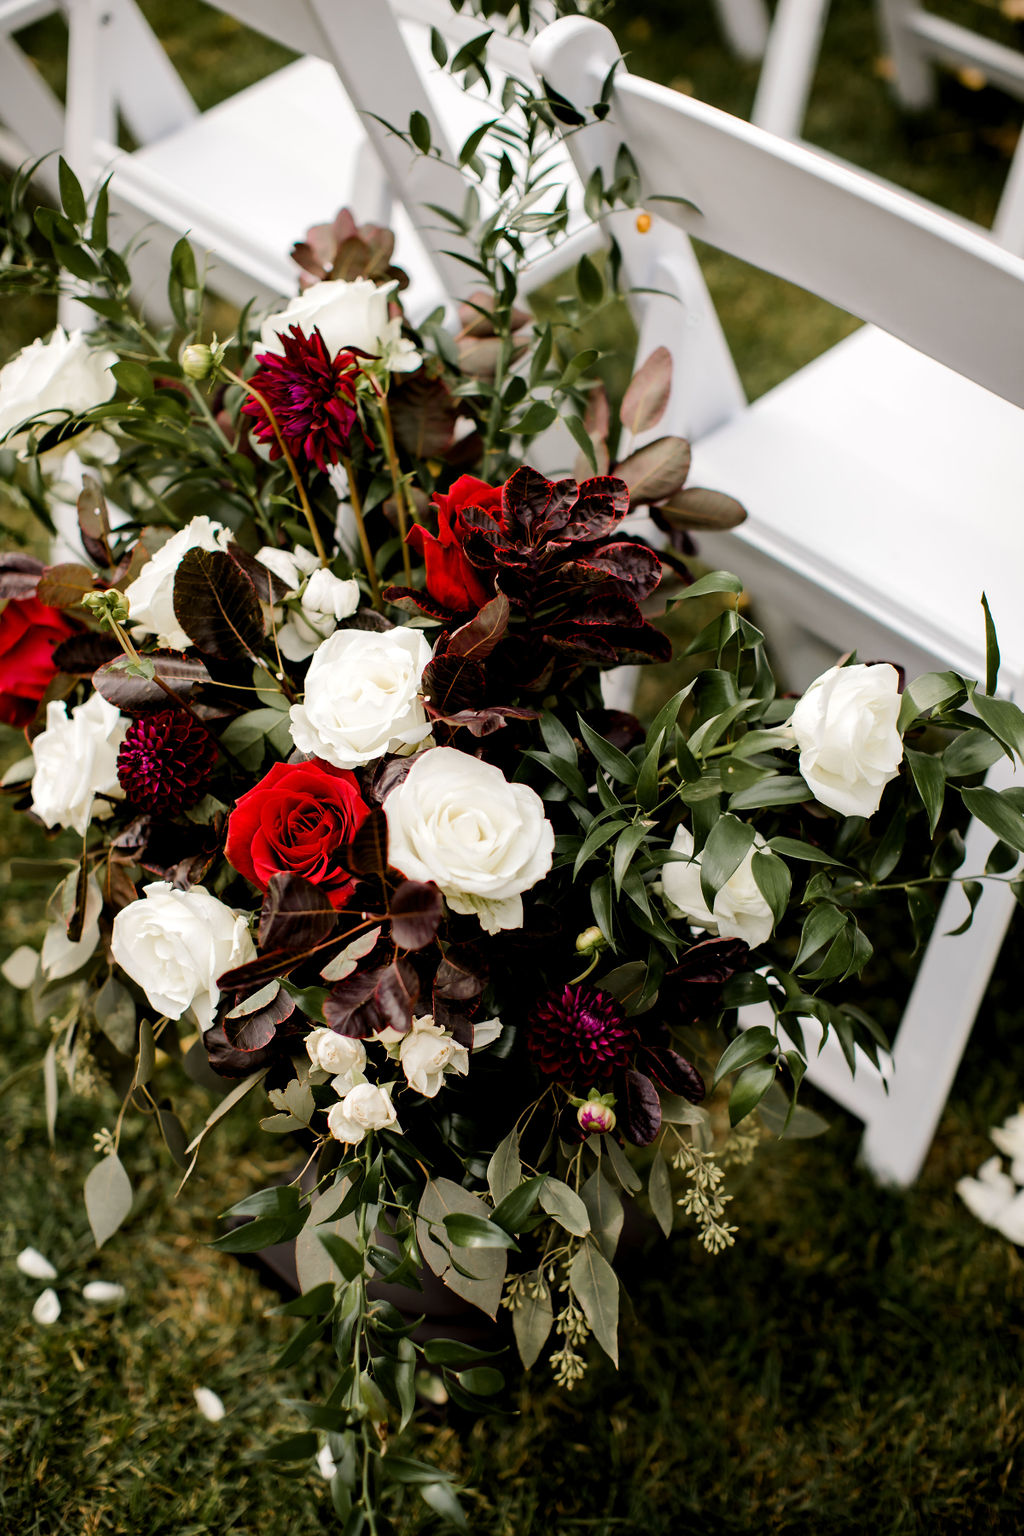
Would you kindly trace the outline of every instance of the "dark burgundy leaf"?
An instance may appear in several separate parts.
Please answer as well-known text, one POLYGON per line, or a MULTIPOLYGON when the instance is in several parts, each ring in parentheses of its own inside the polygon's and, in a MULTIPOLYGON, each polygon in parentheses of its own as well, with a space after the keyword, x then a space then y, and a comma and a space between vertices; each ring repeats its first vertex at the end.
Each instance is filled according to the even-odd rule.
POLYGON ((258 933, 260 950, 282 949, 289 952, 306 951, 323 942, 335 927, 338 915, 320 887, 292 873, 282 873, 271 876, 261 912, 258 933))
POLYGON ((645 545, 631 541, 622 541, 605 545, 586 558, 586 566, 601 577, 610 576, 624 583, 636 601, 642 601, 652 594, 661 581, 662 567, 660 557, 645 545))
POLYGON ((578 500, 566 530, 566 535, 574 540, 594 540, 609 535, 630 510, 630 492, 623 479, 617 476, 603 475, 584 480, 578 488, 578 500))
POLYGON ((585 721, 603 738, 626 753, 644 739, 644 730, 638 719, 633 715, 625 711, 602 709, 584 711, 585 721))
POLYGON ((113 558, 109 544, 110 522, 101 482, 91 473, 83 473, 83 489, 77 499, 78 523, 83 546, 90 557, 100 566, 105 568, 113 565, 113 558))
POLYGON ((630 382, 623 397, 620 412, 623 427, 635 436, 652 429, 662 417, 667 406, 672 380, 672 359, 670 351, 664 346, 658 346, 649 356, 630 382))
POLYGON ((324 1016, 328 1026, 339 1033, 363 1039, 383 1027, 374 999, 378 984, 387 967, 377 968, 355 973, 334 986, 324 1004, 324 1016))
POLYGON ((486 690, 486 673, 481 662, 461 657, 439 655, 424 670, 422 681, 423 692, 435 712, 440 715, 454 714, 460 710, 473 710, 483 703, 486 690))
POLYGON ((122 647, 113 635, 95 632, 85 632, 71 637, 55 647, 53 654, 54 663, 60 671, 78 676, 91 676, 100 666, 122 655, 122 647))
POLYGON ((436 715, 431 711, 438 724, 442 724, 454 729, 465 728, 475 739, 487 736, 504 727, 509 719, 539 719, 539 712, 525 708, 505 706, 494 706, 479 710, 461 710, 452 715, 436 715))
POLYGON ((453 1033, 460 1043, 471 1045, 471 1019, 478 1009, 484 982, 452 951, 440 963, 434 978, 432 996, 432 1014, 437 1024, 453 1033))
POLYGON ((395 586, 384 588, 383 597, 385 601, 405 612, 416 615, 423 614, 445 623, 453 620, 455 615, 434 599, 425 591, 395 586))
POLYGON ((31 556, 17 552, 7 552, 0 555, 0 599, 25 599, 35 594, 39 579, 45 568, 43 562, 31 556))
POLYGON ((546 521, 556 485, 537 471, 527 466, 520 466, 504 484, 502 496, 503 523, 513 538, 530 537, 531 530, 539 523, 546 521))
POLYGON ((271 606, 281 603, 291 590, 283 580, 238 544, 233 542, 229 546, 227 553, 252 583, 261 603, 271 606))
POLYGON ((441 918, 443 905, 440 890, 433 884, 404 881, 395 891, 391 899, 389 911, 392 925, 392 937, 397 948, 404 950, 420 950, 435 938, 441 918))
POLYGON ((488 657, 506 633, 509 623, 510 611, 508 599, 503 593, 499 593, 484 605, 473 619, 453 632, 446 642, 444 653, 447 658, 457 657, 482 662, 488 657))
POLYGON ((619 1124, 626 1138, 635 1145, 644 1146, 654 1141, 661 1127, 662 1114, 660 1101, 656 1089, 648 1077, 636 1070, 626 1070, 622 1079, 623 1091, 619 1099, 622 1112, 619 1119, 619 1124))
POLYGON ((615 466, 616 472, 628 486, 632 505, 650 501, 659 501, 679 491, 689 470, 691 457, 690 444, 684 439, 667 435, 658 439, 633 453, 615 466))
POLYGON ((218 1024, 205 1031, 202 1037, 211 1068, 221 1076, 229 1078, 242 1078, 259 1071, 274 1059, 273 1051, 265 1048, 248 1052, 239 1050, 228 1044, 223 1024, 218 1024))
POLYGON ((230 660, 246 659, 263 644, 264 626, 259 599, 254 583, 226 551, 193 548, 187 551, 179 564, 174 581, 174 610, 176 618, 197 649, 209 655, 230 660))
POLYGON ((386 1026, 405 1034, 411 1027, 415 1005, 419 997, 420 987, 418 975, 410 962, 402 957, 383 969, 373 997, 386 1026))
POLYGON ((344 621, 344 627, 351 629, 369 632, 380 633, 388 632, 397 626, 383 614, 368 608, 361 608, 348 619, 344 621))
POLYGON ((67 926, 67 937, 72 944, 81 941, 84 926, 86 905, 88 894, 88 865, 83 857, 80 864, 76 882, 74 904, 67 926))
MULTIPOLYGON (((265 1048, 275 1036, 278 1025, 291 1016, 295 1010, 295 1002, 282 987, 270 1002, 252 1012, 243 1013, 237 1016, 228 1015, 222 1021, 226 1039, 230 1046, 240 1051, 247 1053, 265 1048)), ((236 1006, 244 1007, 244 1003, 236 1006)))
MULTIPOLYGON (((127 714, 140 714, 155 710, 166 710, 173 702, 155 680, 126 672, 119 657, 113 661, 105 663, 96 670, 92 679, 94 687, 108 701, 127 714)), ((196 686, 211 681, 206 665, 198 659, 171 652, 156 652, 146 658, 154 664, 155 672, 167 687, 179 698, 187 700, 196 686)))
POLYGON ((218 977, 218 986, 221 992, 231 992, 236 995, 247 995, 262 985, 287 974, 306 958, 309 952, 294 952, 278 948, 264 951, 255 959, 218 977))
POLYGON ((60 609, 70 609, 79 605, 83 596, 96 590, 93 572, 83 565, 75 563, 65 563, 47 567, 39 579, 36 594, 40 602, 48 606, 60 609))
POLYGON ((388 846, 387 823, 384 813, 379 807, 373 807, 346 848, 345 854, 346 866, 354 875, 377 876, 383 880, 388 867, 388 846))
POLYGON ((722 984, 747 965, 750 953, 749 946, 741 940, 734 938, 712 938, 695 943, 685 952, 677 966, 667 973, 666 980, 674 980, 690 984, 722 984))
POLYGON ((701 1075, 690 1062, 667 1047, 645 1046, 641 1053, 641 1062, 652 1078, 671 1094, 680 1096, 695 1104, 700 1103, 706 1095, 706 1086, 701 1075))
POLYGON ((451 447, 460 410, 442 378, 430 378, 422 369, 393 386, 389 392, 389 405, 396 439, 399 445, 415 459, 444 458, 451 447))
POLYGON ((661 504, 658 508, 659 519, 673 528, 722 531, 736 527, 746 519, 747 511, 737 499, 717 491, 693 486, 676 493, 669 502, 661 504))
POLYGON ((403 782, 420 753, 405 757, 381 758, 367 770, 363 786, 364 798, 377 804, 383 804, 389 794, 403 782))

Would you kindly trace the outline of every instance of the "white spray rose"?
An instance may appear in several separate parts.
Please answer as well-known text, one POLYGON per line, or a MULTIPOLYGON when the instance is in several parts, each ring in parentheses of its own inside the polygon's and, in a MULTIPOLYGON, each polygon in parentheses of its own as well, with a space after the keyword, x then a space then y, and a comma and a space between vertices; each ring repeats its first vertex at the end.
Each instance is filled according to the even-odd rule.
POLYGON ((216 980, 224 973, 253 959, 256 951, 245 920, 200 886, 181 891, 162 881, 144 887, 144 896, 120 910, 113 921, 111 952, 116 963, 141 987, 154 1009, 171 1019, 179 1019, 190 1006, 203 1032, 211 1027, 220 994, 216 980))
MULTIPOLYGON (((49 982, 73 975, 94 953, 100 938, 99 919, 103 903, 102 893, 95 875, 90 875, 87 883, 83 925, 80 939, 74 942, 68 937, 67 924, 59 918, 50 924, 43 939, 40 962, 43 974, 49 982)), ((72 877, 77 883, 77 872, 72 877)))
POLYGON ((91 346, 84 330, 68 333, 59 325, 49 340, 38 339, 15 356, 0 371, 0 440, 6 439, 6 447, 23 449, 29 440, 29 431, 9 436, 23 422, 45 415, 52 426, 58 424, 68 413, 79 414, 111 399, 118 387, 110 369, 119 360, 116 352, 91 346))
POLYGON ((312 1066, 333 1079, 333 1086, 341 1096, 351 1089, 363 1077, 366 1061, 366 1050, 361 1040, 341 1035, 330 1029, 321 1027, 313 1030, 306 1036, 305 1044, 312 1066))
POLYGON ((394 372, 413 371, 421 365, 421 356, 412 343, 401 336, 401 320, 388 316, 388 302, 397 287, 397 281, 378 286, 368 279, 361 277, 353 280, 332 280, 319 282, 289 302, 287 306, 264 321, 261 331, 261 351, 283 356, 284 347, 280 339, 294 325, 299 325, 307 336, 318 328, 331 357, 344 349, 355 348, 380 359, 388 370, 394 372))
POLYGON ((885 785, 898 775, 904 747, 896 725, 900 709, 899 678, 896 669, 889 664, 859 665, 831 668, 814 681, 796 706, 790 721, 800 754, 799 770, 818 802, 844 815, 869 817, 877 810, 885 785))
POLYGON ((388 753, 402 752, 418 745, 431 734, 419 693, 420 679, 432 652, 421 631, 398 627, 385 633, 356 630, 336 631, 317 648, 307 673, 304 700, 290 709, 292 739, 299 750, 316 755, 339 768, 353 769, 388 753))
POLYGON ((212 551, 226 549, 231 540, 230 530, 203 514, 192 519, 188 525, 173 535, 147 562, 138 576, 123 592, 129 606, 130 621, 135 635, 154 634, 158 645, 184 651, 191 643, 190 638, 181 627, 174 612, 173 599, 174 580, 181 561, 189 550, 196 548, 212 551))
POLYGON ((312 655, 321 642, 333 633, 339 621, 355 613, 359 605, 361 591, 355 578, 342 579, 321 566, 315 556, 300 547, 291 552, 265 547, 255 556, 295 593, 300 593, 301 612, 292 607, 276 609, 277 637, 282 655, 291 661, 301 661, 312 655))
POLYGON ((120 800, 125 796, 118 782, 116 768, 117 755, 129 725, 116 708, 95 692, 86 702, 73 708, 69 717, 65 703, 52 701, 47 705, 46 728, 31 744, 35 767, 32 783, 32 808, 48 828, 59 824, 73 829, 83 837, 91 819, 107 819, 114 807, 98 795, 120 800))
POLYGON ((431 749, 415 762, 405 780, 383 802, 389 830, 389 861, 409 879, 436 883, 454 912, 476 915, 488 933, 523 926, 522 893, 536 885, 551 868, 554 833, 539 796, 527 785, 509 783, 498 768, 450 747, 431 749))
POLYGON ((770 937, 774 922, 772 911, 754 880, 752 862, 754 852, 765 847, 765 840, 757 833, 753 845, 737 868, 717 893, 712 909, 708 909, 700 885, 701 855, 693 856, 694 841, 688 828, 680 826, 671 843, 672 851, 685 855, 691 862, 673 861, 665 865, 662 876, 663 891, 672 913, 723 938, 738 938, 753 948, 763 943, 770 937))
POLYGON ((355 1085, 328 1113, 328 1127, 331 1135, 340 1141, 352 1144, 360 1143, 369 1131, 387 1128, 397 1132, 401 1131, 391 1097, 391 1086, 376 1086, 366 1081, 355 1085))
POLYGON ((469 1054, 466 1048, 460 1045, 442 1028, 436 1025, 432 1016, 426 1015, 414 1020, 411 1030, 403 1036, 398 1050, 400 1063, 408 1083, 415 1091, 428 1098, 435 1097, 442 1085, 446 1070, 465 1076, 468 1070, 469 1054))

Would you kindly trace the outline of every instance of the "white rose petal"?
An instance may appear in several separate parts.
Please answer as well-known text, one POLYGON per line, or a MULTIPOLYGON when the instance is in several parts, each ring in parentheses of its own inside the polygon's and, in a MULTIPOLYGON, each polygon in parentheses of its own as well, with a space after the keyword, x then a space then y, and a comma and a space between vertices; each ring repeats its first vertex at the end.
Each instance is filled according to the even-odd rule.
POLYGON ((476 915, 487 933, 522 926, 522 893, 536 885, 551 868, 554 833, 539 796, 529 786, 507 782, 500 769, 453 748, 435 748, 416 760, 406 778, 385 800, 391 863, 409 879, 435 883, 455 912, 476 915))
POLYGON ((331 1135, 340 1141, 352 1144, 360 1143, 369 1131, 387 1128, 397 1132, 401 1131, 391 1097, 390 1086, 377 1086, 364 1081, 354 1086, 328 1113, 328 1127, 331 1135))
POLYGON ((431 735, 419 691, 421 675, 431 657, 431 648, 420 631, 400 627, 384 633, 355 630, 336 631, 317 648, 307 673, 304 700, 290 709, 292 739, 300 751, 311 753, 342 769, 354 769, 385 754, 411 750, 431 735))
POLYGON ((110 369, 118 360, 117 354, 109 349, 91 347, 86 332, 80 329, 68 333, 58 325, 49 340, 38 339, 20 352, 0 369, 0 440, 6 439, 5 446, 23 450, 31 437, 28 431, 10 436, 23 422, 45 415, 51 425, 57 424, 70 414, 78 415, 111 399, 118 387, 110 369))
POLYGON ((291 551, 265 545, 258 552, 255 558, 274 574, 292 590, 298 590, 305 578, 318 568, 319 562, 315 555, 300 546, 291 551))
POLYGON ((956 1191, 974 1216, 987 1225, 994 1226, 998 1218, 1016 1198, 1017 1190, 1012 1179, 1002 1171, 1000 1158, 994 1157, 987 1160, 980 1169, 976 1178, 964 1177, 957 1182, 956 1191))
POLYGON ((896 725, 900 710, 899 675, 894 667, 887 664, 833 667, 814 681, 796 706, 790 722, 800 754, 799 770, 818 802, 847 816, 869 817, 877 810, 885 785, 898 775, 904 747, 896 725))
POLYGON ((318 567, 309 577, 301 598, 302 607, 309 615, 333 618, 337 622, 355 613, 359 605, 360 593, 358 582, 353 578, 339 578, 326 568, 318 567))
POLYGON ((107 1305, 121 1302, 125 1299, 126 1293, 124 1286, 118 1283, 102 1281, 89 1281, 82 1287, 82 1296, 89 1302, 98 1305, 107 1305))
POLYGON ((1007 1118, 1001 1127, 993 1127, 990 1132, 991 1140, 1004 1155, 1015 1160, 1024 1159, 1024 1108, 1007 1118))
POLYGON ((58 1273, 56 1269, 45 1256, 33 1247, 27 1247, 19 1252, 15 1261, 17 1269, 23 1274, 32 1279, 43 1281, 55 1280, 58 1273))
POLYGON ((380 286, 362 277, 350 281, 334 280, 319 282, 294 299, 282 310, 267 318, 262 325, 260 351, 283 355, 281 336, 287 334, 291 326, 299 325, 307 337, 318 328, 331 357, 345 349, 356 348, 381 360, 386 368, 393 372, 413 371, 420 366, 422 358, 412 343, 401 337, 401 320, 388 316, 388 302, 397 287, 397 281, 380 286))
POLYGON ((183 651, 191 644, 190 638, 181 627, 174 612, 173 597, 174 582, 178 567, 187 552, 196 548, 210 551, 225 550, 231 539, 230 529, 202 514, 194 518, 160 547, 124 591, 134 635, 156 635, 157 645, 183 651))
POLYGON ((225 1417, 226 1410, 222 1401, 218 1395, 208 1388, 200 1386, 195 1388, 193 1393, 197 1408, 203 1417, 212 1423, 217 1423, 225 1417))
POLYGON ((27 990, 32 984, 38 972, 40 960, 38 952, 28 946, 22 945, 13 951, 0 966, 0 972, 9 985, 18 990, 27 990))
POLYGON ((399 1059, 407 1081, 414 1090, 426 1097, 435 1097, 441 1088, 446 1069, 461 1075, 467 1074, 469 1052, 433 1021, 433 1017, 428 1015, 414 1020, 412 1028, 403 1038, 399 1047, 399 1059))
POLYGON ((476 1052, 485 1049, 496 1041, 500 1037, 503 1027, 501 1018, 495 1018, 476 1022, 473 1026, 473 1039, 472 1052, 476 1052))
POLYGON ((330 1480, 338 1468, 331 1454, 328 1444, 326 1442, 321 1445, 316 1458, 318 1470, 325 1480, 330 1480))
POLYGON ((114 813, 109 800, 125 798, 116 775, 117 755, 130 723, 116 708, 96 692, 85 703, 74 707, 69 718, 65 703, 53 700, 47 705, 46 728, 31 744, 36 767, 32 782, 32 808, 48 828, 60 824, 84 835, 91 819, 102 820, 114 813))
POLYGON ((254 958, 256 951, 245 920, 201 887, 178 891, 167 882, 156 882, 144 887, 144 896, 119 911, 113 922, 111 953, 116 963, 142 988, 153 1007, 170 1019, 179 1019, 190 1006, 202 1031, 210 1029, 220 994, 216 984, 218 976, 254 958))
POLYGON ((47 980, 52 981, 70 976, 82 966, 94 953, 100 938, 99 919, 103 903, 102 892, 94 875, 90 875, 87 884, 83 927, 80 939, 76 943, 69 940, 66 923, 58 920, 49 925, 43 940, 40 962, 42 971, 47 980))
POLYGON ((35 1322, 43 1326, 49 1326, 55 1323, 61 1314, 61 1304, 56 1292, 49 1287, 40 1293, 32 1309, 32 1317, 35 1322))
POLYGON ((712 910, 707 907, 700 884, 701 856, 693 857, 694 841, 688 828, 680 826, 672 840, 672 851, 686 855, 690 862, 672 861, 663 867, 662 888, 671 911, 694 925, 725 938, 738 938, 753 948, 767 941, 773 931, 774 921, 771 909, 754 880, 752 860, 754 852, 765 847, 764 839, 757 833, 753 845, 738 867, 717 893, 712 910))

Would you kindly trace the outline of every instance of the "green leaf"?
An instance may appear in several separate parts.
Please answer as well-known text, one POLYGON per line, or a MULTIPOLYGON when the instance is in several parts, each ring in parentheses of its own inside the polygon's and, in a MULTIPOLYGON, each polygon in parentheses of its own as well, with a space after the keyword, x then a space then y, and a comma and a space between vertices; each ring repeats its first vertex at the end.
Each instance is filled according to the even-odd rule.
POLYGON ((651 1164, 648 1183, 648 1195, 653 1213, 664 1235, 668 1237, 672 1231, 675 1206, 673 1201, 669 1171, 660 1149, 651 1164))
POLYGON ((139 1026, 139 1044, 136 1068, 133 1080, 133 1086, 142 1086, 150 1080, 155 1066, 155 1045, 152 1026, 148 1020, 143 1019, 139 1026))
POLYGON ((814 798, 812 792, 803 779, 795 776, 773 774, 748 788, 734 793, 729 799, 729 811, 736 811, 800 803, 814 798))
POLYGON ((151 375, 143 365, 132 361, 121 361, 112 365, 110 371, 119 385, 128 394, 140 399, 150 397, 154 391, 154 383, 151 375))
POLYGON ((562 1181, 548 1177, 540 1193, 540 1205, 560 1226, 573 1235, 581 1237, 590 1232, 590 1217, 585 1203, 581 1197, 562 1181))
POLYGON ((986 693, 990 695, 994 694, 997 686, 1000 663, 1000 654, 995 626, 986 595, 983 591, 981 601, 984 613, 986 644, 986 693))
POLYGON ((584 455, 591 470, 597 475, 599 471, 597 456, 593 440, 587 430, 584 421, 580 416, 570 413, 562 416, 563 423, 584 455))
POLYGON ((558 418, 558 407, 547 401, 534 401, 523 415, 515 424, 513 429, 516 433, 526 436, 536 435, 551 426, 558 418))
POLYGON ((519 1186, 522 1178, 522 1172, 519 1154, 519 1142, 518 1131, 514 1128, 500 1144, 490 1159, 487 1170, 487 1180, 492 1199, 496 1207, 514 1190, 519 1186))
POLYGON ((763 1060, 745 1067, 736 1080, 730 1096, 729 1107, 730 1125, 735 1126, 753 1110, 767 1092, 775 1080, 776 1062, 763 1060))
POLYGON ((794 970, 799 970, 806 960, 834 938, 845 925, 845 918, 842 912, 830 904, 818 903, 811 908, 803 924, 799 949, 793 964, 794 970))
POLYGON ((715 1071, 712 1087, 716 1086, 729 1073, 763 1059, 777 1050, 778 1042, 773 1030, 764 1025, 755 1025, 732 1040, 720 1058, 715 1071))
POLYGON ((590 1220, 592 1235, 597 1241, 605 1257, 610 1261, 614 1259, 624 1220, 623 1202, 617 1192, 599 1170, 595 1170, 583 1186, 581 1193, 590 1220))
POLYGON ((969 910, 964 920, 955 928, 949 931, 948 936, 959 936, 968 930, 971 926, 977 905, 983 893, 983 886, 980 881, 966 880, 962 884, 962 891, 968 902, 969 910))
POLYGON ((642 1183, 626 1154, 613 1137, 605 1137, 600 1143, 621 1186, 627 1193, 635 1194, 641 1189, 642 1183))
POLYGON ((737 577, 726 571, 714 571, 700 578, 681 593, 676 601, 681 602, 717 593, 729 593, 738 596, 743 590, 743 584, 737 577))
POLYGON ((537 1360, 550 1334, 553 1321, 553 1312, 549 1284, 542 1274, 535 1272, 532 1278, 532 1287, 539 1294, 532 1294, 529 1288, 520 1289, 517 1305, 512 1313, 513 1330, 520 1359, 525 1370, 530 1370, 537 1360))
POLYGON ((430 43, 431 53, 435 61, 440 68, 444 68, 448 60, 447 46, 443 37, 436 27, 432 26, 430 30, 430 43))
POLYGON ((945 790, 945 773, 940 759, 930 754, 906 748, 904 754, 920 799, 928 815, 929 831, 933 836, 943 807, 945 790))
POLYGON ((577 264, 575 276, 577 290, 583 303, 590 308, 595 308, 602 303, 605 291, 603 278, 597 266, 589 256, 583 254, 577 264))
POLYGON ((752 870, 756 884, 772 911, 775 924, 780 924, 787 910, 791 891, 792 879, 788 866, 774 854, 758 848, 752 855, 752 870))
POLYGON ((481 124, 471 132, 464 142, 458 154, 458 162, 461 167, 465 166, 474 159, 482 142, 498 119, 490 119, 481 124))
POLYGON ((1000 793, 986 786, 961 790, 962 798, 970 813, 987 826, 1003 841, 1020 852, 1024 852, 1024 817, 1010 805, 1000 793))
POLYGON ((753 826, 730 815, 723 815, 716 822, 708 837, 703 850, 700 875, 701 890, 708 907, 712 908, 717 894, 743 862, 754 843, 755 832, 753 826))
POLYGON ((418 1485, 418 1490, 427 1506, 461 1532, 468 1533, 469 1529, 465 1517, 452 1486, 446 1481, 439 1479, 432 1482, 425 1482, 418 1485))
POLYGON ((525 1180, 505 1196, 496 1207, 491 1220, 511 1234, 518 1232, 533 1210, 548 1176, 543 1174, 525 1180))
POLYGON ((271 1461, 294 1462, 306 1460, 316 1455, 319 1442, 316 1432, 301 1432, 283 1438, 264 1447, 261 1452, 262 1457, 271 1461))
POLYGON ((990 698, 975 691, 972 696, 972 702, 979 716, 1003 743, 1014 750, 1020 758, 1024 759, 1024 715, 1016 704, 1008 700, 990 698))
POLYGON ((636 822, 624 830, 615 847, 613 865, 613 880, 616 892, 620 891, 634 855, 644 844, 648 837, 648 829, 640 822, 636 822))
POLYGON ((95 248, 102 249, 108 244, 109 182, 109 176, 101 186, 95 198, 90 233, 90 242, 95 248))
POLYGON ((903 851, 906 831, 906 811, 901 804, 894 814, 871 858, 870 867, 870 876, 873 882, 881 882, 887 879, 898 863, 903 851))
POLYGON ((423 113, 417 110, 410 113, 408 133, 415 147, 421 154, 429 154, 431 147, 431 131, 429 121, 423 113))
POLYGON ((492 1366, 472 1366, 458 1374, 459 1383, 468 1391, 479 1396, 491 1396, 502 1390, 505 1384, 504 1373, 492 1366))
POLYGON ((61 155, 58 161, 58 182, 62 206, 67 217, 76 225, 83 225, 87 216, 86 201, 79 180, 61 155))
POLYGON ((576 1255, 569 1269, 569 1283, 599 1344, 616 1366, 618 1365, 618 1345, 617 1336, 619 1301, 619 1280, 593 1239, 587 1239, 576 1255))
POLYGON ((120 1227, 130 1212, 133 1200, 131 1181, 116 1153, 110 1153, 93 1167, 86 1179, 84 1190, 86 1212, 97 1248, 101 1247, 120 1227))
POLYGON ((171 255, 171 269, 184 289, 195 290, 199 287, 195 257, 187 237, 183 236, 174 245, 171 255))
POLYGON ((985 772, 1005 753, 999 741, 987 732, 979 729, 970 729, 954 739, 943 752, 941 762, 947 778, 962 778, 985 772))
POLYGON ((518 1246, 513 1237, 489 1219, 456 1211, 443 1217, 443 1222, 449 1238, 455 1246, 473 1249, 478 1248, 502 1248, 518 1251, 518 1246))
POLYGON ((352 1281, 364 1272, 364 1257, 354 1246, 334 1231, 315 1229, 320 1242, 327 1253, 337 1266, 346 1280, 352 1281))
POLYGON ((897 725, 901 734, 920 716, 932 709, 947 704, 959 694, 966 693, 964 682, 956 673, 948 672, 926 673, 917 678, 904 690, 897 725))

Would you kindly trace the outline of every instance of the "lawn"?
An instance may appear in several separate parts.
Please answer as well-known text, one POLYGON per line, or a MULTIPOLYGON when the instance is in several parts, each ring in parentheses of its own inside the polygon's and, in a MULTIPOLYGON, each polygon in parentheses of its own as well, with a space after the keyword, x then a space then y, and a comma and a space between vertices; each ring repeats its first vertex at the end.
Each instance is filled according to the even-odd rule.
MULTIPOLYGON (((969 1217, 953 1187, 992 1151, 985 1132, 1024 1099, 1024 1038, 1011 933, 921 1179, 908 1194, 880 1191, 856 1165, 857 1125, 809 1095, 834 1123, 819 1142, 762 1142, 752 1164, 731 1174, 737 1246, 716 1258, 703 1253, 686 1224, 651 1251, 641 1223, 630 1265, 621 1372, 598 1360, 570 1397, 552 1391, 541 1367, 505 1405, 508 1415, 482 1424, 424 1402, 404 1448, 438 1458, 470 1489, 464 1499, 473 1536, 690 1536, 1017 1533, 1024 1525, 1021 1467, 1024 1456, 1024 1269, 1019 1251, 969 1217)), ((272 1313, 279 1299, 249 1270, 208 1248, 218 1213, 295 1155, 262 1135, 244 1111, 210 1135, 199 1171, 176 1200, 177 1169, 144 1127, 129 1121, 123 1146, 139 1195, 127 1227, 97 1256, 81 1204, 81 1184, 93 1160, 89 1133, 111 1124, 118 1106, 107 1089, 88 1102, 62 1103, 52 1149, 45 1128, 41 1061, 49 1034, 4 984, 0 1028, 0 1084, 27 1069, 0 1099, 0 1133, 7 1175, 0 1185, 0 1317, 9 1363, 0 1388, 0 1531, 16 1536, 294 1535, 339 1529, 316 1470, 288 1475, 253 1456, 261 1442, 299 1427, 286 1400, 301 1384, 271 1364, 292 1326, 272 1313), (60 1269, 61 1319, 44 1329, 29 1316, 40 1286, 15 1271, 14 1255, 32 1243, 60 1269), (96 1277, 122 1283, 126 1301, 105 1309, 85 1302, 80 1286, 96 1277), (218 1392, 229 1412, 219 1424, 200 1417, 191 1394, 201 1384, 218 1392)), ((968 216, 991 221, 1019 111, 997 94, 946 82, 937 110, 910 124, 891 105, 865 0, 836 0, 807 126, 811 139, 968 216)), ((849 318, 718 255, 706 267, 750 393, 763 390, 844 334, 849 318)), ((613 6, 611 20, 637 69, 736 111, 748 111, 757 74, 724 52, 706 0, 650 0, 613 6)), ((192 0, 146 0, 144 6, 203 105, 279 62, 282 56, 192 0)), ((39 940, 44 921, 40 888, 19 876, 5 881, 0 950, 39 940)), ((59 856, 68 846, 33 830, 0 803, 0 840, 10 855, 59 856)), ((209 1101, 168 1062, 160 1065, 195 1130, 209 1101)), ((6 351, 48 323, 45 310, 21 310, 2 319, 6 351)), ((896 941, 865 979, 882 994, 907 963, 896 941)), ((398 1536, 442 1528, 423 1504, 392 1512, 398 1536)), ((995 7, 964 0, 943 9, 991 22, 995 36, 1014 37, 995 7)), ((41 23, 29 41, 56 72, 60 30, 41 23)), ((0 746, 5 764, 24 754, 24 742, 4 729, 0 746)))

